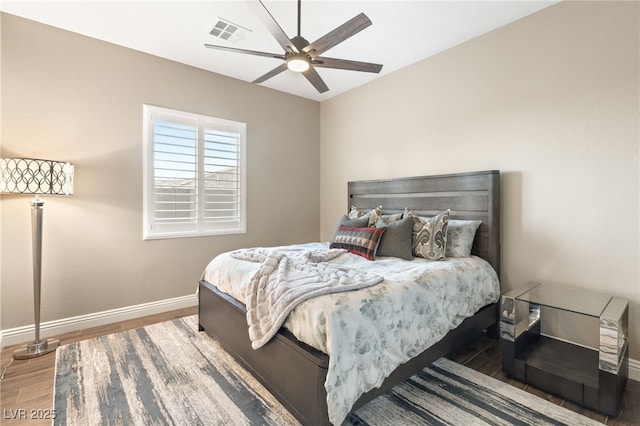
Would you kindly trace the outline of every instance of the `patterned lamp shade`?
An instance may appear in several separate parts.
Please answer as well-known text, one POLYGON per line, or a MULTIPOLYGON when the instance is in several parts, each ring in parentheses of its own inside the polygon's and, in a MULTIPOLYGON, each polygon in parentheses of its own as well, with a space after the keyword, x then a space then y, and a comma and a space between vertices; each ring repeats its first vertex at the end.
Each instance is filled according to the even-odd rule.
POLYGON ((57 195, 72 195, 73 191, 74 165, 70 163, 46 160, 25 158, 2 158, 0 161, 0 193, 38 194, 57 195))

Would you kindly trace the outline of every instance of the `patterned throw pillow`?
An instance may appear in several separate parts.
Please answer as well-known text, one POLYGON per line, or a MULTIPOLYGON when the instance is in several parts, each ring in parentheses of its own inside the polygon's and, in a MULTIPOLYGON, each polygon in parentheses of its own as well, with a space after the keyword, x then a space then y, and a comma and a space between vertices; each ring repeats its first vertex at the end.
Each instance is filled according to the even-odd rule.
POLYGON ((405 216, 412 216, 414 221, 413 232, 413 252, 414 256, 421 257, 431 260, 446 260, 446 252, 447 230, 450 210, 442 212, 431 218, 418 217, 406 208, 405 211, 405 216))
POLYGON ((363 217, 359 218, 351 219, 345 214, 339 221, 336 227, 332 241, 334 241, 340 226, 345 225, 343 226, 358 227, 368 227, 368 217, 363 217))
POLYGON ((366 213, 363 212, 356 207, 352 206, 348 216, 351 219, 366 217, 370 220, 368 226, 372 227, 376 226, 377 221, 381 215, 382 205, 366 213))
POLYGON ((374 260, 378 244, 385 228, 365 227, 353 227, 341 225, 336 234, 333 241, 330 245, 330 248, 341 248, 370 260, 374 260))
POLYGON ((381 215, 378 219, 376 225, 377 227, 386 226, 390 224, 394 223, 402 219, 403 218, 403 214, 401 213, 397 213, 399 214, 387 215, 381 215))
POLYGON ((479 220, 460 220, 450 219, 448 225, 446 251, 446 257, 470 257, 476 233, 481 223, 479 220))

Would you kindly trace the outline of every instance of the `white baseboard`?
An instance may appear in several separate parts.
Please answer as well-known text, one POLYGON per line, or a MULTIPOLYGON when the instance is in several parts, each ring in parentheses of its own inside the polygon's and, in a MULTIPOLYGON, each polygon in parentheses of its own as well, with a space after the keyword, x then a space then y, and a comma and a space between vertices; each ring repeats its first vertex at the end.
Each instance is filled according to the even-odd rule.
MULTIPOLYGON (((42 323, 40 327, 41 338, 47 337, 90 328, 161 313, 179 309, 197 306, 198 302, 198 295, 194 294, 116 309, 89 314, 63 319, 50 321, 42 323)), ((0 347, 33 341, 35 332, 34 325, 30 325, 0 331, 0 347)))
POLYGON ((629 379, 631 379, 640 382, 640 360, 630 359, 629 360, 629 379))

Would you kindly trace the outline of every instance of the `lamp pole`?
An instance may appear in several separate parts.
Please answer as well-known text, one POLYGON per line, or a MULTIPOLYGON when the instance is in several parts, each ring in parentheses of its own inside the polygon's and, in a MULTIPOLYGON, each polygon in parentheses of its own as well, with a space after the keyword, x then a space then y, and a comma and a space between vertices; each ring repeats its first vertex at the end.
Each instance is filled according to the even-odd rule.
POLYGON ((37 357, 55 351, 61 342, 56 339, 48 339, 40 340, 40 321, 41 299, 41 269, 42 247, 43 211, 44 201, 37 196, 30 202, 31 208, 32 236, 33 277, 34 309, 35 339, 33 343, 15 351, 13 355, 14 359, 27 359, 37 357))

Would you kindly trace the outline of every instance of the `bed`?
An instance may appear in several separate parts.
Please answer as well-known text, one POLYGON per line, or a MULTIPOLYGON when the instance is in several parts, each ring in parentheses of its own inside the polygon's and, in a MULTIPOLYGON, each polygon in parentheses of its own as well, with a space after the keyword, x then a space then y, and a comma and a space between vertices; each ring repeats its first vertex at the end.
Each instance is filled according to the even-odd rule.
MULTIPOLYGON (((325 386, 330 359, 327 354, 299 340, 284 326, 268 343, 256 351, 252 347, 248 332, 245 305, 217 288, 215 284, 202 279, 199 284, 199 328, 218 340, 229 353, 255 376, 303 425, 330 425, 325 386)), ((450 218, 460 220, 478 220, 482 222, 475 235, 472 254, 486 260, 498 275, 500 268, 500 216, 499 212, 500 186, 500 175, 498 171, 485 171, 444 175, 348 182, 347 208, 355 206, 365 212, 383 205, 382 215, 400 214, 406 208, 423 217, 432 216, 450 208, 450 218)), ((408 378, 435 360, 474 339, 485 330, 495 337, 498 311, 496 303, 488 303, 463 321, 436 343, 396 368, 379 387, 370 390, 360 396, 350 409, 354 411, 408 378)))

